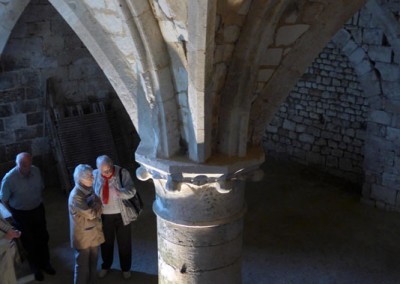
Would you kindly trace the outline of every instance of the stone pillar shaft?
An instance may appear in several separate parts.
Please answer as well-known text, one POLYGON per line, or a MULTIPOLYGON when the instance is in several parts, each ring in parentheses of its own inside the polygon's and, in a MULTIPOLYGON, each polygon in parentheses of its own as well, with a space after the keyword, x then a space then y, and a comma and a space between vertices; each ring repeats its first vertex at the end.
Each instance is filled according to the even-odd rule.
POLYGON ((156 189, 157 196, 152 209, 157 215, 158 249, 159 277, 159 283, 241 283, 241 262, 244 200, 243 196, 244 188, 244 182, 236 182, 234 188, 228 193, 219 193, 210 183, 202 186, 195 186, 181 183, 179 192, 168 193, 163 186, 163 182, 156 182, 156 189))

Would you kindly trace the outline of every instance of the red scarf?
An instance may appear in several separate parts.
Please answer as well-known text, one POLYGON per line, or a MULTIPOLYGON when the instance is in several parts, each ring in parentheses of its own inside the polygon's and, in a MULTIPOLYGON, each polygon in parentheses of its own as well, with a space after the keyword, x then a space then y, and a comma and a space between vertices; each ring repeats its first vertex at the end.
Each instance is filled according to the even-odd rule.
POLYGON ((101 175, 104 179, 103 191, 102 192, 103 204, 108 204, 109 198, 109 181, 113 176, 115 172, 115 167, 113 167, 113 169, 112 174, 108 177, 107 177, 102 174, 101 175))

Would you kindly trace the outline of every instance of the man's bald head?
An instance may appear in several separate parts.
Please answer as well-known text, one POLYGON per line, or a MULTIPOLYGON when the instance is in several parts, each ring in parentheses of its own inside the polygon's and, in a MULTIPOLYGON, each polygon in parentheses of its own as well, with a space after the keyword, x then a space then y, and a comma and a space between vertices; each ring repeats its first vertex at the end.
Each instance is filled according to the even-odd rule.
POLYGON ((32 155, 26 152, 21 152, 23 153, 19 153, 16 157, 16 164, 18 169, 22 175, 27 176, 30 174, 31 167, 32 163, 32 155))

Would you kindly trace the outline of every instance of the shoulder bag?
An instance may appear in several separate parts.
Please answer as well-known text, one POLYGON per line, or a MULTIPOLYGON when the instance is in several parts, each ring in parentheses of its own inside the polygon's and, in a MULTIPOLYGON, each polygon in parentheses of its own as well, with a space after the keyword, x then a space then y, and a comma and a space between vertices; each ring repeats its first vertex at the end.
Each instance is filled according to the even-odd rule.
MULTIPOLYGON (((133 215, 136 215, 136 219, 139 216, 143 209, 143 202, 140 196, 138 191, 136 189, 136 192, 134 196, 129 199, 124 199, 122 200, 124 204, 128 209, 132 210, 133 215)), ((119 171, 119 175, 120 183, 121 187, 123 187, 122 176, 122 169, 121 167, 119 171)))

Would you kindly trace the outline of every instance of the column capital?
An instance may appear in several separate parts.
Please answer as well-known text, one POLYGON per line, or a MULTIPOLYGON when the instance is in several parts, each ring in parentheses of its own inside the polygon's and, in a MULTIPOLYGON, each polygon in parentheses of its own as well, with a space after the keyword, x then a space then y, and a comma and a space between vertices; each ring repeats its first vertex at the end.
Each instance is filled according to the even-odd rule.
POLYGON ((232 187, 225 184, 235 180, 246 181, 244 180, 256 181, 261 180, 263 176, 263 172, 258 168, 264 161, 265 154, 261 148, 257 148, 249 149, 247 157, 230 157, 222 154, 214 155, 203 163, 196 163, 183 156, 177 156, 167 159, 154 158, 146 154, 145 150, 139 147, 135 154, 136 160, 141 166, 137 169, 136 174, 139 180, 146 180, 150 179, 157 180, 166 180, 165 190, 173 192, 180 189, 179 184, 191 184, 197 186, 201 186, 212 183, 217 183, 219 186, 214 187, 221 193, 228 193, 232 187))

